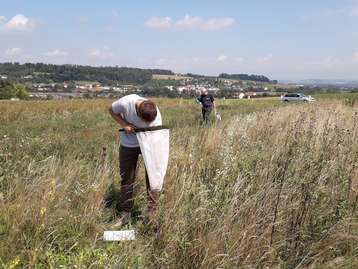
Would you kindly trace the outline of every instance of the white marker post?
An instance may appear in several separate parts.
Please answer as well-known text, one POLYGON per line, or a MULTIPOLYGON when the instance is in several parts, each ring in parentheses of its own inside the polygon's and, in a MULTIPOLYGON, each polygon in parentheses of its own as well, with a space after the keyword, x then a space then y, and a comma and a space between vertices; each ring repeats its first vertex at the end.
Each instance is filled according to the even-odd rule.
POLYGON ((104 241, 130 241, 135 240, 135 231, 133 230, 126 230, 122 231, 104 231, 103 238, 104 241))

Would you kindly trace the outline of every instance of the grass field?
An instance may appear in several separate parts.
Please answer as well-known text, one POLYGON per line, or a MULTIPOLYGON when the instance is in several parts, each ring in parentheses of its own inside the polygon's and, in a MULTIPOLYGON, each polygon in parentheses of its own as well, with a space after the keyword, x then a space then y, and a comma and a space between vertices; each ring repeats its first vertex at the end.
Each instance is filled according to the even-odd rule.
MULTIPOLYGON (((0 102, 0 267, 11 268, 358 268, 358 108, 356 103, 332 97, 310 104, 283 104, 276 100, 219 100, 217 106, 223 117, 223 122, 209 126, 200 126, 200 108, 191 100, 169 99, 156 99, 165 121, 171 128, 171 155, 164 189, 160 202, 160 230, 156 234, 137 219, 125 228, 136 228, 137 240, 129 242, 109 243, 101 240, 102 233, 113 219, 113 209, 104 207, 103 199, 111 188, 117 189, 119 184, 117 126, 107 113, 111 100, 42 101, 0 102)), ((140 163, 135 210, 144 210, 146 203, 143 163, 140 163)))

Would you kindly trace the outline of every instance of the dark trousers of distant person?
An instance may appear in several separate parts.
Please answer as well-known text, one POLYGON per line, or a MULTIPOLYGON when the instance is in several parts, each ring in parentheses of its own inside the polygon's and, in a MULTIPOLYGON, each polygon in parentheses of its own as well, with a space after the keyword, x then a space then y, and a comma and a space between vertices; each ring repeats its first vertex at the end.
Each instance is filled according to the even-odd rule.
MULTIPOLYGON (((141 153, 140 147, 133 148, 125 147, 121 145, 120 148, 119 153, 120 171, 121 179, 120 202, 117 209, 121 211, 131 212, 133 208, 134 202, 134 198, 133 196, 136 174, 138 158, 141 153)), ((156 212, 158 206, 159 196, 159 192, 151 191, 147 171, 146 172, 146 186, 148 202, 148 212, 152 213, 156 212)))
POLYGON ((209 124, 209 118, 212 111, 212 107, 203 107, 202 110, 203 123, 207 124, 208 122, 209 124))

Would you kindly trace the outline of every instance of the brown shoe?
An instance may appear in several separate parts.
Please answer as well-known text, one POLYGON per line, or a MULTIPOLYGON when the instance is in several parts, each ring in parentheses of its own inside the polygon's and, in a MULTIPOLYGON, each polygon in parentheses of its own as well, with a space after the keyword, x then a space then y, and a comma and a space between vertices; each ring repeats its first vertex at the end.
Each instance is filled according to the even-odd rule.
POLYGON ((112 229, 116 229, 120 228, 125 225, 129 223, 131 219, 131 214, 130 212, 122 211, 119 216, 114 222, 111 226, 112 229))

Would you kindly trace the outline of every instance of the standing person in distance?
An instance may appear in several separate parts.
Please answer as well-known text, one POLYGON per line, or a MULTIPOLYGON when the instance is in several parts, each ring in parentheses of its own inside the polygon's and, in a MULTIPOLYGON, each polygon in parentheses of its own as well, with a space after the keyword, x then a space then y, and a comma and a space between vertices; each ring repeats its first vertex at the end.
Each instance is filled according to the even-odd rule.
POLYGON ((214 98, 210 93, 209 95, 207 88, 206 90, 205 88, 201 90, 201 95, 197 98, 197 102, 201 104, 202 106, 202 113, 203 123, 207 124, 208 122, 209 124, 209 117, 212 111, 215 110, 215 102, 214 98))

